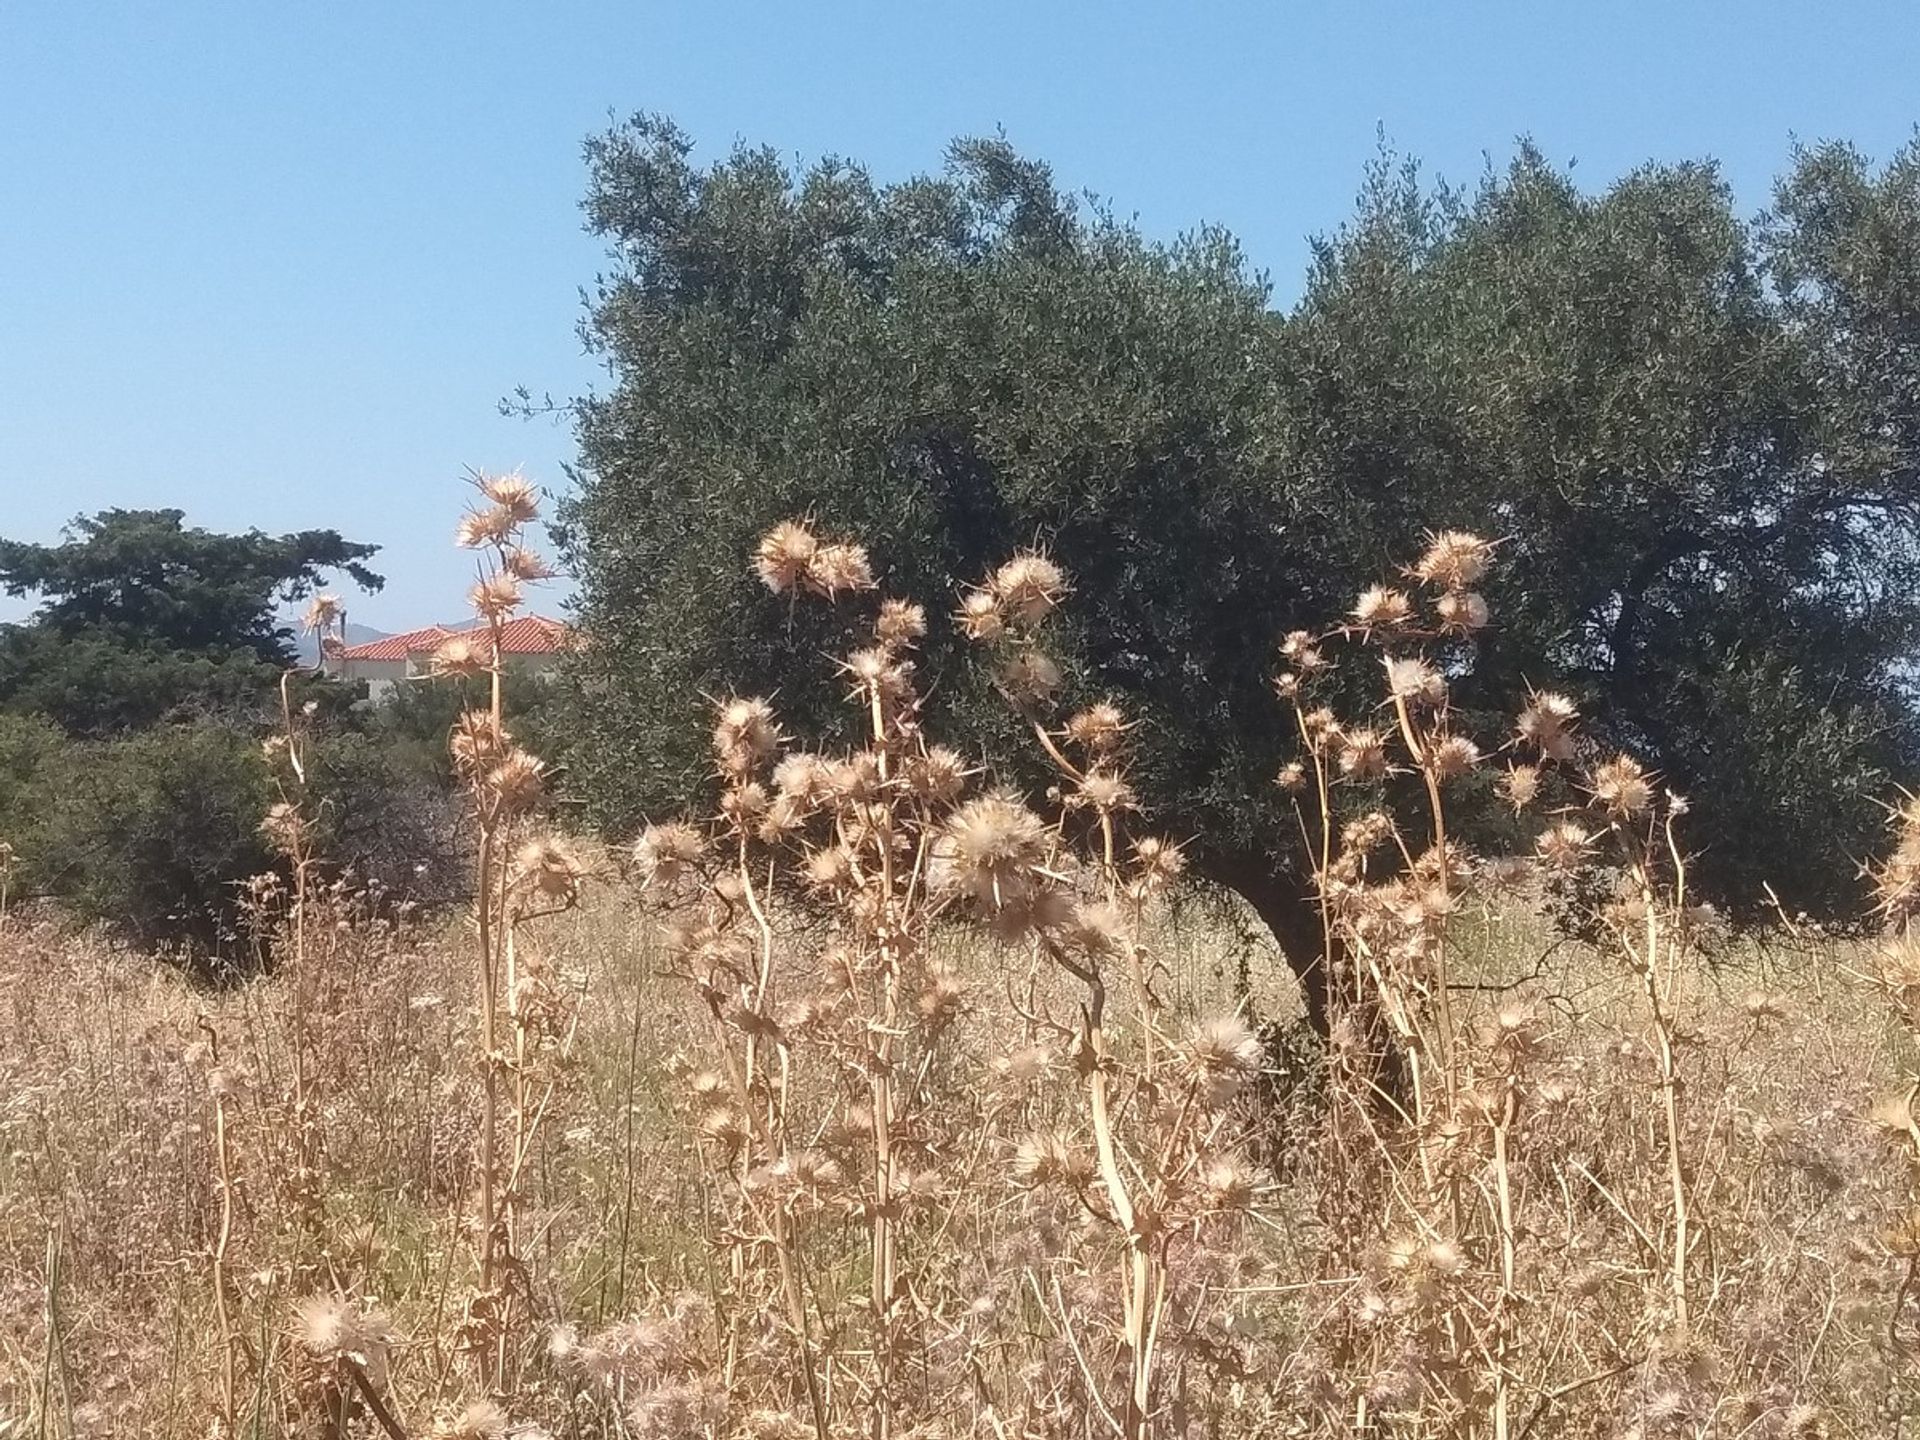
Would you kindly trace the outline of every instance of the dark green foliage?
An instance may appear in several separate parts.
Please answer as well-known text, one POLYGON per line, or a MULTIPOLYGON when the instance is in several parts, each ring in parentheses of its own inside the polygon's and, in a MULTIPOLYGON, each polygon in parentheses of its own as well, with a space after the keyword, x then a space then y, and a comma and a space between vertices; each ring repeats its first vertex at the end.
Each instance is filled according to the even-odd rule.
MULTIPOLYGON (((417 768, 418 756, 378 735, 339 733, 321 737, 312 748, 307 807, 315 822, 313 842, 322 878, 342 877, 357 889, 370 890, 380 906, 444 904, 465 894, 471 880, 460 802, 446 782, 417 768)), ((447 751, 445 731, 439 737, 439 751, 447 751)))
POLYGON ((42 766, 28 789, 36 825, 22 856, 30 890, 59 895, 79 918, 107 923, 144 946, 187 944, 203 957, 223 948, 238 932, 242 881, 274 863, 260 832, 270 787, 257 742, 217 724, 166 726, 110 742, 66 744, 42 766))
POLYGON ((1340 605, 1354 564, 1336 551, 1355 536, 1318 515, 1315 484, 1286 484, 1272 316, 1230 241, 1214 233, 1162 249, 1105 220, 1083 221, 1038 168, 993 142, 956 147, 951 178, 878 190, 855 168, 824 165, 795 186, 768 153, 743 151, 709 173, 690 169, 680 137, 659 122, 641 121, 596 143, 590 212, 624 263, 604 290, 593 323, 622 384, 586 409, 580 432, 589 477, 563 519, 582 576, 593 645, 581 658, 584 792, 610 827, 687 803, 706 772, 704 696, 739 686, 769 692, 810 731, 841 723, 840 683, 821 661, 842 643, 819 607, 792 609, 753 581, 746 559, 761 530, 798 512, 871 544, 890 590, 929 603, 934 723, 1017 766, 1028 753, 1004 705, 966 662, 947 617, 955 579, 977 577, 1021 543, 1046 543, 1076 577, 1063 640, 1102 691, 1112 689, 1149 722, 1141 732, 1162 816, 1230 847, 1271 840, 1266 792, 1281 728, 1265 682, 1274 636, 1290 621, 1340 605))
POLYGON ((232 536, 184 526, 182 512, 111 510, 75 521, 64 544, 45 546, 0 540, 0 587, 12 595, 40 595, 42 602, 27 625, 0 626, 0 709, 48 716, 74 735, 122 733, 185 713, 229 712, 258 702, 293 659, 290 634, 276 621, 276 608, 312 594, 326 570, 342 570, 366 589, 378 589, 382 580, 362 564, 378 547, 347 542, 330 530, 273 537, 256 531, 232 536))
MULTIPOLYGON (((456 719, 465 711, 486 708, 490 702, 488 681, 484 678, 439 677, 410 681, 390 688, 365 717, 366 732, 391 754, 397 773, 448 789, 453 782, 449 736, 456 719)), ((544 758, 556 755, 564 746, 566 693, 548 679, 510 668, 502 675, 502 710, 510 734, 524 747, 544 758)))
MULTIPOLYGON (((1801 155, 1766 223, 1743 223, 1712 165, 1650 166, 1591 196, 1529 152, 1470 194, 1424 188, 1410 169, 1378 168, 1351 223, 1321 243, 1302 303, 1280 316, 1228 237, 1211 231, 1165 246, 1057 194, 1045 169, 992 140, 955 146, 946 175, 883 188, 841 161, 794 176, 769 151, 745 149, 702 169, 670 123, 644 116, 591 142, 588 216, 615 260, 588 320, 617 384, 581 408, 582 485, 562 518, 593 642, 577 660, 577 767, 606 827, 698 803, 706 769, 704 696, 768 692, 806 734, 840 723, 839 688, 821 661, 845 643, 818 607, 791 608, 755 584, 745 556, 768 524, 799 513, 870 544, 888 590, 946 609, 953 589, 1022 543, 1045 543, 1077 579, 1063 644, 1087 694, 1110 693, 1141 721, 1143 795, 1158 821, 1194 839, 1197 865, 1282 917, 1301 875, 1293 819, 1269 780, 1294 740, 1266 685, 1282 630, 1327 625, 1429 529, 1453 524, 1503 538, 1490 638, 1463 662, 1458 698, 1498 730, 1529 683, 1573 689, 1601 741, 1627 747, 1694 799, 1702 888, 1740 914, 1759 914, 1769 881, 1789 906, 1843 918, 1858 904, 1853 862, 1876 823, 1870 799, 1917 756, 1904 675, 1920 635, 1915 536, 1920 419, 1920 159, 1910 150, 1879 174, 1844 148, 1801 155)), ((934 728, 1015 769, 1028 749, 941 616, 927 646, 934 728)))

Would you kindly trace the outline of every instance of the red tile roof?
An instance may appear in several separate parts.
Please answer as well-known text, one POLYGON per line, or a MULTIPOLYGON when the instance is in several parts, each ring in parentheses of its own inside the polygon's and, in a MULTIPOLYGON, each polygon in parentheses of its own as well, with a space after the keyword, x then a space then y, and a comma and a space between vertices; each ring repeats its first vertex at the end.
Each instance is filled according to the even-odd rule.
MULTIPOLYGON (((456 630, 436 625, 385 637, 375 641, 330 651, 329 658, 345 661, 403 661, 415 655, 432 653, 456 630)), ((512 655, 553 654, 569 647, 573 636, 571 628, 560 621, 536 615, 527 615, 512 620, 503 627, 501 638, 502 653, 512 655)), ((467 633, 485 628, 483 623, 465 627, 467 633)))

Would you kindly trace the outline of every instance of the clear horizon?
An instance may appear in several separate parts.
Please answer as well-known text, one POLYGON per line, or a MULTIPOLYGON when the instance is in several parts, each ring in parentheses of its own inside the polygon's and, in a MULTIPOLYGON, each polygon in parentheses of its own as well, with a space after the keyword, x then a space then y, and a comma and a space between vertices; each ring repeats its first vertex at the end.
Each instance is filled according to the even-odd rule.
MULTIPOLYGON (((516 466, 558 489, 573 445, 565 426, 501 417, 496 405, 518 385, 565 399, 602 380, 574 331, 602 250, 580 227, 581 141, 616 117, 646 108, 674 115, 709 160, 743 139, 800 161, 837 153, 865 163, 882 182, 937 168, 949 139, 1001 129, 1070 190, 1091 190, 1160 238, 1212 221, 1234 231, 1283 304, 1299 291, 1310 235, 1339 225, 1381 140, 1456 182, 1506 160, 1523 134, 1594 189, 1644 161, 1717 158, 1744 211, 1760 211, 1796 140, 1847 139, 1881 160, 1913 134, 1920 27, 1908 7, 1869 3, 1834 12, 1784 4, 1621 5, 1575 12, 1516 4, 1303 6, 981 5, 941 10, 863 4, 766 6, 341 4, 307 12, 209 3, 89 6, 15 0, 0 15, 0 264, 10 282, 0 297, 0 458, 8 477, 0 536, 50 542, 73 516, 111 506, 183 508, 193 525, 278 532, 320 526, 381 546, 382 594, 343 591, 354 620, 393 632, 457 614, 470 563, 450 544, 465 468, 516 466)), ((0 596, 0 619, 20 618, 29 604, 0 596)), ((563 588, 535 602, 557 613, 563 588)))

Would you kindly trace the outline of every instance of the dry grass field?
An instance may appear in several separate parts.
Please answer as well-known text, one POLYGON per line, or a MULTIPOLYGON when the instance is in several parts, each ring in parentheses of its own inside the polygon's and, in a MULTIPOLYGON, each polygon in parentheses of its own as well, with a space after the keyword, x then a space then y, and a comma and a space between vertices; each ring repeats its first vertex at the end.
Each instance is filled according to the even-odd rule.
MULTIPOLYGON (((711 818, 652 825, 620 856, 551 826, 544 768, 487 708, 462 715, 450 741, 475 840, 474 899, 464 917, 382 917, 313 854, 299 711, 266 746, 282 792, 264 827, 286 863, 254 887, 264 977, 216 990, 31 914, 0 915, 0 1440, 83 1437, 813 1437, 1419 1437, 1761 1440, 1901 1436, 1920 1414, 1920 1219, 1912 1044, 1920 955, 1901 941, 1827 940, 1785 920, 1771 941, 1731 939, 1689 893, 1684 800, 1581 736, 1573 704, 1550 691, 1517 697, 1511 732, 1478 743, 1453 728, 1444 657, 1488 616, 1474 584, 1493 547, 1446 534, 1410 569, 1421 595, 1375 586, 1336 631, 1286 636, 1276 687, 1302 745, 1277 780, 1297 805, 1329 958, 1325 1044, 1304 1026, 1294 983, 1249 918, 1184 882, 1182 852, 1143 824, 1129 779, 1129 723, 1111 703, 1052 716, 1058 671, 1040 644, 1068 582, 1043 554, 1018 554, 963 597, 961 614, 1060 780, 1044 800, 998 787, 920 729, 912 657, 925 612, 877 589, 864 550, 790 523, 767 535, 755 562, 770 588, 812 602, 869 604, 872 639, 838 665, 871 735, 850 753, 809 752, 756 697, 716 703, 711 818), (1488 769, 1529 837, 1514 856, 1470 856, 1448 830, 1458 786, 1488 769), (1382 693, 1344 721, 1314 695, 1335 654, 1356 657, 1382 693), (1541 919, 1575 893, 1581 942, 1541 919)), ((524 481, 491 478, 461 537, 490 560, 473 600, 495 643, 458 636, 443 669, 499 674, 498 632, 537 566, 516 544, 536 505, 524 481)), ((1920 899, 1920 805, 1907 805, 1875 882, 1885 914, 1903 921, 1920 899)))
MULTIPOLYGON (((381 926, 340 916, 299 984, 287 973, 221 993, 195 989, 167 967, 15 917, 0 958, 0 1434, 202 1437, 219 1409, 222 1339, 212 1275, 220 1253, 240 1377, 239 1434, 300 1434, 298 1301, 334 1293, 385 1316, 382 1362, 411 1434, 446 1432, 473 1396, 457 1322, 473 1282, 474 1008, 463 933, 381 926), (301 1050, 313 1065, 305 1113, 293 1103, 291 1077, 301 1050), (233 1205, 222 1254, 223 1198, 233 1205)), ((1909 1377, 1916 1316, 1887 1233, 1902 1224, 1907 1176, 1869 1116, 1912 1060, 1854 943, 1733 952, 1687 976, 1684 1001, 1692 1181, 1701 1227, 1695 1352, 1667 1355, 1659 1346, 1660 1165, 1645 1103, 1654 1082, 1632 976, 1604 955, 1552 940, 1526 913, 1474 926, 1470 983, 1519 987, 1469 992, 1469 1026, 1519 999, 1537 1004, 1551 1061, 1517 1147, 1527 1336, 1524 1434, 1896 1435, 1920 1402, 1909 1377)), ((566 1343, 725 1285, 707 1244, 713 1200, 695 1140, 697 1001, 667 970, 656 924, 605 892, 549 928, 541 944, 578 1011, 524 1195, 524 1260, 533 1311, 508 1416, 557 1436, 640 1433, 596 1380, 565 1363, 566 1343)), ((1331 1258, 1310 1098, 1260 1101, 1246 1120, 1266 1158, 1259 1192, 1229 1251, 1191 1260, 1214 1269, 1194 1323, 1230 1337, 1247 1359, 1190 1424, 1206 1434, 1333 1434, 1319 1390, 1344 1380, 1321 1349, 1331 1311, 1399 1321, 1408 1257, 1374 1234, 1343 1274, 1331 1258)), ((1011 1006, 1030 968, 1018 951, 970 940, 952 954, 967 994, 948 1083, 967 1107, 1045 1108, 1059 1077, 1020 1072, 1020 1056, 1042 1040, 1011 1006)), ((1035 1204, 1015 1173, 1018 1125, 996 1125, 1006 1138, 959 1167, 942 1221, 992 1249, 980 1297, 1019 1311, 1020 1267, 1047 1272, 1046 1225, 1071 1223, 1035 1204)), ((1154 926, 1173 1028, 1233 1010, 1242 958, 1270 980, 1277 963, 1217 916, 1189 914, 1154 926)), ((1382 1434, 1449 1433, 1434 1421, 1381 1421, 1382 1434)), ((1400 1376, 1367 1376, 1383 1398, 1400 1376)))

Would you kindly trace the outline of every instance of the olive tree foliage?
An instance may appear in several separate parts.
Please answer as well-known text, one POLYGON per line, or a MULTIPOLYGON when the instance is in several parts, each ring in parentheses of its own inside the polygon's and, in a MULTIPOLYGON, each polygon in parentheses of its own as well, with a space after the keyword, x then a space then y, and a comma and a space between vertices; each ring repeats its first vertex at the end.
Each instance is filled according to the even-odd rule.
POLYGON ((1497 727, 1529 683, 1572 689, 1598 737, 1629 749, 1697 801, 1700 881, 1736 914, 1759 914, 1769 883, 1785 905, 1839 918, 1856 903, 1853 862, 1878 819, 1867 801, 1916 751, 1903 668, 1920 633, 1915 570, 1915 158, 1878 170, 1844 149, 1800 155, 1764 223, 1743 223, 1712 165, 1649 166, 1592 195, 1528 151, 1468 192, 1425 185, 1411 167, 1377 166, 1350 221, 1319 243, 1301 300, 1281 313, 1229 235, 1209 228, 1165 244, 1056 189, 1047 169, 997 140, 956 143, 942 174, 885 186, 841 160, 794 172, 768 150, 744 148, 705 166, 671 122, 644 115, 589 142, 588 222, 611 252, 584 328, 609 365, 611 387, 578 403, 582 472, 561 526, 592 640, 575 662, 582 708, 573 764, 607 828, 686 806, 702 791, 707 698, 739 690, 767 693, 809 733, 831 732, 843 707, 816 662, 845 643, 832 619, 760 588, 745 559, 763 529, 796 513, 870 544, 888 590, 931 602, 929 723, 1016 779, 1031 748, 940 610, 942 600, 1021 544, 1045 545, 1075 578, 1062 644, 1079 699, 1113 697, 1137 719, 1142 799, 1159 822, 1187 839, 1194 868, 1254 902, 1299 970, 1312 968, 1314 930, 1297 819, 1272 777, 1298 745, 1268 687, 1281 632, 1335 622, 1360 588, 1433 528, 1462 525, 1502 540, 1492 628, 1456 679, 1457 703, 1497 727))

